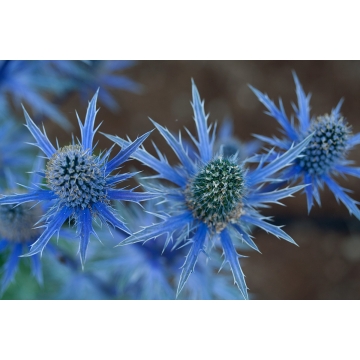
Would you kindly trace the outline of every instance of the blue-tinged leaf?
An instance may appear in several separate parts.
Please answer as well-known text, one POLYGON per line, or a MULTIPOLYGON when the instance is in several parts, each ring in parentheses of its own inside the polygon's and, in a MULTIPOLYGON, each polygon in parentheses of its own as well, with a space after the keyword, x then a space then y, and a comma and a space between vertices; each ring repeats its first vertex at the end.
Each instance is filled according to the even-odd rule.
POLYGON ((119 243, 120 246, 130 244, 147 241, 166 233, 171 235, 175 231, 181 229, 190 223, 193 219, 192 213, 190 211, 186 211, 180 215, 170 217, 166 220, 160 223, 153 225, 147 227, 140 231, 133 234, 119 243))
POLYGON ((160 196, 160 194, 157 194, 145 192, 135 192, 131 190, 127 190, 109 189, 107 192, 107 194, 110 199, 124 201, 129 201, 133 202, 138 203, 142 201, 150 200, 156 198, 160 196))
POLYGON ((19 258, 22 252, 22 247, 23 247, 22 243, 15 243, 11 252, 7 260, 4 265, 4 270, 5 268, 4 274, 2 279, 1 290, 0 294, 3 294, 6 289, 13 278, 16 272, 19 261, 19 258))
POLYGON ((295 82, 296 87, 296 91, 298 102, 298 108, 295 108, 297 118, 299 119, 301 132, 306 133, 307 132, 310 125, 310 108, 309 103, 311 95, 306 96, 299 80, 295 72, 293 71, 294 82, 295 82))
POLYGON ((247 215, 242 215, 240 218, 241 221, 257 226, 257 227, 261 228, 267 232, 272 234, 279 238, 286 240, 291 243, 297 245, 295 241, 286 233, 279 227, 262 220, 262 219, 247 215))
POLYGON ((26 254, 22 255, 22 257, 32 256, 38 253, 42 254, 45 247, 51 238, 55 233, 58 233, 61 227, 66 220, 70 217, 73 212, 72 208, 64 207, 56 213, 52 218, 50 222, 45 225, 46 229, 37 240, 34 244, 31 245, 30 251, 26 254))
POLYGON ((52 200, 57 198, 57 196, 54 192, 47 190, 37 190, 24 194, 5 195, 1 198, 0 199, 0 204, 19 204, 31 201, 33 201, 52 200))
POLYGON ((237 224, 232 224, 232 225, 241 236, 243 241, 249 246, 260 253, 260 251, 255 243, 254 243, 249 234, 248 234, 237 224))
POLYGON ((182 145, 181 140, 182 139, 176 140, 176 139, 168 130, 157 123, 151 119, 150 119, 154 125, 165 139, 169 145, 173 150, 185 168, 188 174, 190 175, 194 175, 196 170, 195 171, 195 166, 191 160, 189 156, 185 151, 182 145))
POLYGON ((192 240, 192 245, 190 250, 188 254, 182 267, 182 271, 181 273, 176 296, 178 296, 186 283, 190 275, 194 270, 200 252, 204 252, 204 244, 206 239, 207 231, 207 226, 204 222, 200 222, 197 230, 192 240))
POLYGON ((201 101, 199 93, 195 84, 192 79, 192 96, 193 98, 192 105, 194 113, 194 118, 196 125, 198 134, 199 142, 198 147, 201 158, 204 162, 210 161, 212 157, 212 149, 210 145, 209 130, 207 124, 207 117, 205 114, 204 106, 204 102, 201 101))
POLYGON ((50 142, 46 135, 46 133, 43 134, 27 113, 24 107, 23 106, 23 110, 26 121, 26 125, 29 130, 34 137, 36 141, 34 145, 38 147, 45 153, 48 158, 51 158, 52 156, 56 151, 56 150, 50 142))
POLYGON ((81 132, 82 142, 82 146, 84 150, 88 150, 86 149, 92 150, 93 138, 95 133, 94 128, 95 120, 97 112, 96 107, 96 103, 99 91, 99 88, 94 95, 88 106, 84 124, 83 126, 81 122, 78 117, 78 119, 81 132))
POLYGON ((248 181, 249 186, 252 186, 264 181, 278 171, 291 164, 297 156, 301 154, 301 153, 306 147, 309 143, 313 135, 311 134, 298 144, 292 147, 286 152, 269 163, 261 168, 258 168, 249 174, 248 181))
POLYGON ((356 218, 360 220, 360 211, 356 205, 360 203, 356 201, 349 196, 344 192, 344 189, 335 182, 328 176, 323 174, 322 178, 323 180, 329 188, 333 193, 337 200, 338 201, 340 200, 348 209, 351 215, 352 213, 356 218))
MULTIPOLYGON (((134 159, 138 160, 150 168, 151 168, 159 173, 159 176, 174 183, 183 188, 186 184, 186 179, 178 174, 169 164, 158 160, 154 156, 150 155, 147 151, 142 149, 139 149, 131 155, 134 159)), ((105 136, 122 147, 130 146, 131 142, 122 139, 118 137, 103 133, 105 136)))
POLYGON ((131 234, 131 232, 126 226, 123 222, 116 218, 115 216, 110 209, 111 209, 109 206, 103 203, 99 202, 98 202, 93 205, 93 207, 97 212, 97 214, 101 220, 110 224, 118 228, 128 234, 131 234))
POLYGON ((85 262, 87 249, 90 238, 90 234, 95 232, 94 231, 92 225, 92 216, 89 208, 85 208, 85 209, 81 211, 78 217, 79 224, 78 226, 80 238, 80 245, 79 250, 80 254, 80 258, 82 266, 83 268, 85 262))
POLYGON ((110 173, 116 168, 127 160, 138 148, 145 140, 150 134, 153 131, 149 131, 140 137, 136 139, 133 143, 130 143, 130 145, 122 149, 112 160, 107 163, 106 170, 106 175, 110 173))
POLYGON ((292 194, 304 188, 304 185, 301 185, 293 187, 288 187, 284 189, 271 191, 272 192, 256 192, 250 193, 246 199, 246 202, 251 205, 254 205, 262 203, 271 203, 282 204, 278 201, 284 198, 291 197, 292 197, 292 194))
POLYGON ((238 287, 242 295, 246 299, 248 299, 247 287, 246 285, 244 273, 242 271, 239 261, 239 257, 242 257, 236 251, 227 230, 225 229, 220 233, 220 237, 222 245, 224 251, 225 259, 229 264, 234 278, 234 281, 238 287))
POLYGON ((31 257, 31 263, 32 273, 34 277, 35 277, 39 284, 42 284, 43 282, 42 269, 40 258, 41 257, 37 254, 31 257))
POLYGON ((294 129, 289 121, 286 116, 285 112, 282 111, 278 109, 274 103, 270 100, 267 94, 264 94, 250 85, 249 86, 250 88, 258 98, 261 103, 270 111, 265 113, 275 118, 284 129, 289 137, 292 141, 297 141, 298 139, 298 135, 295 129, 294 129))

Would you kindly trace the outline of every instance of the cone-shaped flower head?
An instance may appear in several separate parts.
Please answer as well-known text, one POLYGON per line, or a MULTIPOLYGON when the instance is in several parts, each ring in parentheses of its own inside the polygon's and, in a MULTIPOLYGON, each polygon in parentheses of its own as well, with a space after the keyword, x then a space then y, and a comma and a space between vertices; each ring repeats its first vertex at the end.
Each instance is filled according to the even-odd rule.
POLYGON ((345 192, 349 191, 337 184, 333 177, 337 175, 350 175, 360 178, 360 168, 350 166, 352 162, 347 159, 348 152, 360 142, 360 134, 352 134, 351 128, 340 113, 342 99, 331 113, 316 117, 310 117, 310 94, 306 95, 295 73, 293 73, 296 89, 298 105, 293 105, 298 123, 294 123, 293 118, 289 121, 283 107, 281 99, 278 107, 271 101, 267 95, 252 87, 251 89, 268 110, 267 114, 275 118, 282 127, 286 137, 279 139, 257 135, 258 138, 277 148, 279 155, 291 147, 293 143, 299 143, 310 133, 314 133, 314 136, 299 158, 288 168, 284 172, 282 176, 286 181, 291 182, 299 180, 306 185, 305 190, 309 213, 315 200, 319 205, 321 204, 319 191, 325 183, 333 193, 338 201, 342 202, 350 212, 360 219, 360 212, 357 206, 358 202, 354 200, 345 192))
MULTIPOLYGON (((208 127, 204 107, 194 82, 192 86, 194 116, 198 138, 189 134, 197 149, 197 155, 189 157, 180 137, 175 137, 165 128, 154 122, 153 123, 171 147, 181 162, 180 166, 172 167, 158 150, 159 160, 141 148, 137 150, 132 156, 157 172, 156 178, 164 179, 173 184, 159 187, 151 186, 153 192, 158 192, 170 205, 170 210, 162 217, 164 221, 147 227, 124 240, 121 245, 150 240, 163 234, 167 234, 165 245, 174 239, 176 248, 184 243, 191 245, 183 265, 177 292, 179 294, 195 267, 200 253, 210 254, 211 248, 221 243, 224 256, 224 263, 229 263, 234 279, 244 298, 248 298, 244 275, 239 264, 239 255, 236 250, 237 242, 241 240, 254 249, 258 250, 249 233, 249 227, 254 225, 290 242, 294 243, 291 237, 278 227, 271 224, 257 211, 256 207, 264 207, 266 203, 277 203, 283 198, 290 196, 303 186, 281 189, 267 193, 260 190, 265 183, 272 183, 277 173, 290 164, 305 149, 311 138, 310 136, 267 165, 264 157, 254 171, 247 169, 246 162, 240 162, 236 156, 224 158, 221 153, 214 153, 215 131, 208 127), (180 235, 173 238, 175 232, 180 235)), ((122 147, 128 146, 129 142, 118 137, 106 135, 122 147)))

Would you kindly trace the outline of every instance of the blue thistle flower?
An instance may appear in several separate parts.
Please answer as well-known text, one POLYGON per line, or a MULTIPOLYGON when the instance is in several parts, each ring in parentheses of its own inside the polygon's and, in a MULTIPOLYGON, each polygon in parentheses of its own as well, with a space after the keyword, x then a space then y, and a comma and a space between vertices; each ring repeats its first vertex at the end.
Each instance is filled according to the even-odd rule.
POLYGON ((251 89, 268 110, 267 114, 275 118, 282 127, 286 137, 281 139, 255 135, 260 139, 278 148, 280 153, 285 152, 294 143, 299 143, 310 133, 314 133, 314 136, 300 156, 281 176, 285 181, 292 182, 299 180, 306 186, 305 191, 307 199, 308 213, 314 204, 314 200, 321 205, 319 190, 323 188, 324 184, 332 191, 338 202, 340 201, 346 206, 350 213, 360 219, 360 212, 357 206, 359 202, 354 200, 347 194, 348 190, 342 187, 334 180, 333 176, 342 175, 350 175, 360 178, 360 168, 351 166, 352 162, 346 158, 348 153, 355 145, 360 144, 360 133, 353 135, 345 118, 339 113, 343 100, 340 100, 337 106, 330 113, 315 118, 310 116, 310 100, 311 94, 306 95, 297 76, 293 73, 296 89, 298 104, 293 106, 298 123, 296 126, 292 115, 290 122, 286 115, 280 98, 278 107, 271 101, 267 95, 250 86, 251 89))
MULTIPOLYGON (((198 139, 188 132, 198 151, 198 156, 194 162, 184 149, 180 135, 177 139, 165 128, 153 121, 153 123, 171 147, 181 162, 181 166, 171 167, 165 158, 158 150, 159 160, 141 148, 132 156, 158 173, 153 177, 168 180, 173 186, 152 187, 152 192, 157 192, 170 204, 170 209, 163 222, 148 227, 132 235, 119 244, 123 245, 146 241, 167 233, 165 243, 166 247, 174 237, 174 232, 180 232, 173 246, 177 247, 183 242, 190 243, 191 247, 183 265, 177 291, 178 296, 194 269, 200 253, 209 254, 211 249, 220 241, 225 259, 223 263, 229 263, 235 282, 244 298, 248 298, 246 283, 239 261, 242 256, 236 252, 236 241, 240 239, 252 248, 258 250, 249 233, 249 226, 253 225, 295 244, 294 240, 279 227, 269 223, 270 218, 261 215, 256 208, 264 207, 268 203, 278 203, 283 198, 290 196, 304 186, 299 186, 262 193, 261 188, 264 184, 273 182, 276 174, 291 163, 304 149, 310 140, 311 136, 272 161, 270 164, 266 164, 266 159, 262 159, 257 168, 252 171, 246 168, 246 162, 239 164, 236 157, 225 158, 218 154, 214 153, 215 131, 208 127, 204 107, 194 82, 192 86, 194 118, 196 124, 198 139)), ((122 147, 128 146, 130 142, 108 134, 107 137, 122 147)))
POLYGON ((109 160, 111 149, 104 154, 94 155, 93 139, 98 127, 94 131, 95 118, 97 113, 96 106, 98 90, 90 101, 87 111, 84 126, 77 115, 81 133, 81 142, 75 145, 74 140, 71 145, 55 149, 47 137, 45 131, 41 132, 24 109, 26 125, 36 141, 33 145, 40 148, 48 160, 45 171, 40 172, 41 178, 38 182, 31 185, 27 194, 4 195, 0 200, 0 204, 22 204, 30 201, 43 202, 55 202, 43 217, 45 229, 35 243, 31 246, 31 250, 25 256, 29 256, 41 253, 53 235, 59 232, 60 228, 67 219, 74 219, 77 226, 78 235, 80 239, 80 260, 84 263, 87 249, 91 234, 95 234, 92 224, 93 218, 98 218, 101 222, 110 224, 124 232, 130 233, 124 223, 116 217, 111 206, 111 200, 139 202, 155 197, 149 193, 139 193, 132 190, 115 189, 116 185, 135 174, 129 173, 111 175, 111 173, 119 168, 143 142, 148 136, 150 132, 141 136, 109 160), (41 182, 43 178, 46 182, 44 189, 41 182))

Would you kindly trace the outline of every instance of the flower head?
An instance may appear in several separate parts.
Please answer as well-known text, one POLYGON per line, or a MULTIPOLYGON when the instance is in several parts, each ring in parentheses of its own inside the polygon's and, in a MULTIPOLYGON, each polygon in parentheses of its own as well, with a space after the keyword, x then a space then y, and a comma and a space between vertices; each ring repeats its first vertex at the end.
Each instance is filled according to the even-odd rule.
POLYGON ((340 175, 351 175, 360 178, 360 168, 351 167, 352 162, 347 159, 348 152, 360 142, 360 134, 353 135, 351 129, 346 120, 340 113, 342 101, 328 114, 316 117, 310 117, 310 94, 306 95, 295 73, 293 73, 296 89, 298 105, 293 105, 298 123, 294 124, 293 117, 290 122, 285 113, 281 100, 278 107, 271 101, 267 95, 252 87, 251 89, 268 110, 267 114, 276 119, 283 129, 285 137, 281 139, 257 135, 258 138, 279 149, 279 154, 287 151, 293 143, 300 143, 310 132, 315 134, 298 159, 282 173, 282 178, 289 182, 300 180, 305 186, 308 211, 310 212, 315 200, 320 205, 320 196, 319 191, 325 183, 333 193, 338 201, 342 202, 350 212, 360 219, 360 212, 356 205, 359 203, 346 194, 347 190, 338 185, 332 176, 340 175))
POLYGON ((30 256, 42 252, 51 237, 58 232, 66 220, 74 219, 77 226, 78 235, 80 239, 80 260, 84 263, 90 235, 95 234, 92 224, 93 218, 98 218, 101 222, 108 223, 127 233, 131 233, 122 221, 117 218, 111 204, 111 200, 139 202, 155 197, 153 194, 136 192, 132 190, 116 189, 116 185, 134 175, 129 173, 110 175, 119 168, 143 142, 148 136, 150 132, 143 135, 129 145, 109 160, 111 150, 96 156, 93 152, 93 139, 98 127, 94 131, 95 118, 97 113, 96 104, 98 92, 96 92, 88 107, 84 124, 78 119, 81 132, 81 142, 62 147, 55 148, 48 139, 45 132, 41 132, 24 109, 27 126, 36 141, 34 145, 40 148, 44 153, 47 159, 46 170, 40 172, 41 176, 38 182, 30 184, 29 192, 25 194, 5 195, 0 200, 0 204, 23 204, 30 201, 52 203, 52 205, 42 218, 45 229, 32 246, 30 252, 25 256, 30 256), (41 185, 44 178, 45 186, 41 185))
MULTIPOLYGON (((264 158, 255 170, 247 169, 246 162, 240 163, 236 156, 224 158, 221 153, 214 153, 215 133, 207 124, 207 118, 197 89, 194 82, 192 86, 194 118, 196 124, 198 139, 189 134, 197 149, 197 157, 189 157, 183 146, 181 137, 176 138, 165 128, 153 121, 153 123, 171 147, 181 162, 180 166, 172 167, 158 150, 159 160, 142 149, 138 149, 132 156, 158 172, 154 177, 166 180, 174 185, 151 186, 153 192, 158 192, 170 205, 168 212, 163 217, 163 222, 149 226, 129 237, 120 243, 122 245, 146 241, 167 233, 165 245, 174 239, 176 248, 184 243, 190 247, 183 265, 177 292, 178 295, 193 272, 201 252, 210 257, 210 250, 220 242, 223 250, 224 263, 229 263, 235 281, 244 298, 248 298, 244 275, 239 262, 240 257, 235 248, 237 241, 241 240, 254 249, 258 250, 249 233, 249 226, 254 225, 290 242, 294 243, 291 237, 278 227, 269 223, 267 218, 260 214, 256 208, 264 207, 266 203, 277 202, 302 188, 302 186, 287 188, 270 192, 264 192, 260 190, 264 184, 273 182, 275 174, 291 163, 304 149, 310 140, 311 136, 268 164, 264 158), (178 234, 175 239, 174 233, 178 234)), ((114 136, 106 135, 122 147, 128 146, 129 142, 114 136)))

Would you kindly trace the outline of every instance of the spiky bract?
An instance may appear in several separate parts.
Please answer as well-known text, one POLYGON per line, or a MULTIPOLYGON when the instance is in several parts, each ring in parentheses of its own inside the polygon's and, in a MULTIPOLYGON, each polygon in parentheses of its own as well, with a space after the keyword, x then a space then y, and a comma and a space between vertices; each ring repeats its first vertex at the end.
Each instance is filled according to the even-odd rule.
MULTIPOLYGON (((138 149, 132 156, 157 172, 155 177, 169 181, 174 185, 151 186, 152 191, 164 197, 169 206, 168 213, 162 216, 163 222, 149 226, 125 239, 120 245, 146 241, 167 233, 165 245, 175 240, 174 248, 184 243, 191 245, 182 268, 177 293, 180 293, 197 263, 200 253, 210 254, 210 250, 215 246, 222 246, 225 263, 229 263, 235 281, 244 298, 248 298, 246 283, 239 261, 240 256, 235 247, 239 239, 254 249, 258 250, 249 233, 249 227, 255 226, 293 243, 293 239, 278 227, 268 223, 269 218, 262 216, 255 208, 264 207, 266 203, 275 203, 301 189, 301 186, 266 192, 260 190, 264 184, 273 182, 275 174, 287 166, 303 151, 310 140, 311 136, 268 164, 264 158, 253 172, 246 168, 246 162, 239 164, 238 159, 232 158, 226 160, 214 152, 215 134, 207 124, 207 118, 197 89, 194 82, 192 86, 194 118, 196 124, 198 139, 189 134, 197 149, 196 154, 192 152, 190 157, 182 142, 180 135, 177 139, 165 128, 154 122, 153 123, 171 147, 181 162, 180 166, 172 167, 158 150, 160 160, 151 155, 144 149, 138 149), (220 175, 221 183, 217 189, 215 180, 220 175), (210 169, 210 180, 205 179, 209 170, 210 169), (221 214, 217 213, 216 206, 220 206, 221 214), (217 171, 210 168, 216 163, 217 171), (179 235, 175 239, 173 235, 176 231, 179 235), (224 184, 230 179, 231 186, 224 184), (230 200, 230 194, 235 198, 230 200), (225 194, 222 199, 222 190, 225 194)), ((129 142, 118 137, 106 136, 121 146, 128 146, 129 142)), ((273 156, 271 151, 268 156, 273 156)))
POLYGON ((328 114, 314 118, 310 117, 310 94, 306 95, 295 73, 293 73, 296 89, 298 105, 293 105, 298 123, 288 119, 280 99, 278 108, 267 95, 250 86, 251 89, 268 110, 267 114, 275 118, 282 127, 286 136, 281 139, 257 135, 257 137, 278 149, 277 155, 284 153, 294 143, 298 143, 310 133, 314 133, 314 137, 298 159, 282 174, 282 178, 290 183, 300 180, 304 184, 309 213, 315 201, 321 205, 319 190, 326 184, 335 196, 339 200, 347 207, 350 212, 360 219, 360 212, 357 206, 358 202, 354 200, 345 192, 349 191, 343 188, 334 181, 333 177, 339 174, 354 176, 360 178, 360 168, 350 166, 352 162, 347 159, 348 152, 356 145, 360 143, 360 134, 352 134, 351 129, 344 117, 339 113, 343 100, 328 114))

